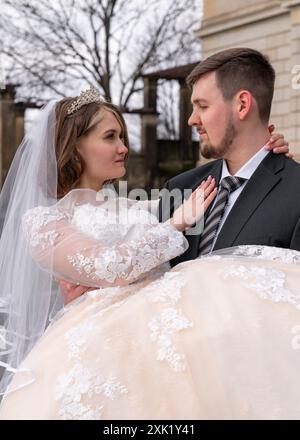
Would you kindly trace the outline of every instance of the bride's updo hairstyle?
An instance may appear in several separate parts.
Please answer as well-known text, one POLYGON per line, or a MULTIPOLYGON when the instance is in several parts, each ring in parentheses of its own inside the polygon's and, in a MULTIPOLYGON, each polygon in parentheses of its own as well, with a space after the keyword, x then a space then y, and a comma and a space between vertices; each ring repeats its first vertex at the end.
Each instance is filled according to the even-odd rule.
POLYGON ((120 124, 122 131, 121 135, 124 141, 124 145, 129 149, 128 133, 125 121, 118 107, 108 102, 93 102, 82 106, 77 110, 70 114, 70 108, 77 98, 66 98, 58 102, 56 106, 55 148, 57 163, 57 198, 62 198, 70 191, 78 186, 81 177, 84 170, 85 164, 83 158, 77 153, 76 146, 79 138, 88 134, 102 119, 103 111, 108 111, 112 113, 120 124))

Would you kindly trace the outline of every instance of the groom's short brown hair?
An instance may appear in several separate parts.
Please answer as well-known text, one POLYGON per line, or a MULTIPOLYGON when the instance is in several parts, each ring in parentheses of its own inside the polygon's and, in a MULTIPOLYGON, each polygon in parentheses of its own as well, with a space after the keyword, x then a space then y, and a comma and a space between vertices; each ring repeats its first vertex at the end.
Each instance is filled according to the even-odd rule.
POLYGON ((217 53, 200 62, 187 77, 187 82, 191 87, 196 83, 199 78, 208 73, 215 71, 217 84, 222 93, 223 97, 225 101, 231 100, 238 91, 245 89, 249 91, 257 101, 260 117, 263 122, 268 122, 270 115, 272 102, 274 91, 275 75, 275 71, 270 63, 268 58, 258 51, 248 48, 231 48, 217 53))

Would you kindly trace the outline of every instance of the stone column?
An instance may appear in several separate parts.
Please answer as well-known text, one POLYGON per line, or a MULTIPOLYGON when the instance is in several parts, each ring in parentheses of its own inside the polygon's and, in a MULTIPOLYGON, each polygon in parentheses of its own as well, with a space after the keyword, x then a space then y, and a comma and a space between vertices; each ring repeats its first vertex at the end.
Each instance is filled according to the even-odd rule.
POLYGON ((15 86, 11 85, 7 85, 4 89, 0 90, 0 187, 2 187, 15 153, 24 135, 24 121, 25 105, 21 104, 15 104, 14 100, 16 92, 15 90, 15 86))
POLYGON ((7 85, 6 88, 0 91, 0 185, 2 186, 14 154, 16 146, 15 143, 15 135, 16 127, 15 108, 14 104, 15 92, 15 87, 12 85, 7 85))
POLYGON ((181 146, 182 157, 180 158, 184 161, 194 160, 193 153, 192 129, 188 124, 188 120, 192 112, 192 107, 190 99, 192 93, 186 83, 183 79, 179 81, 180 87, 180 101, 179 124, 179 130, 181 146))
POLYGON ((157 126, 158 122, 157 103, 157 80, 146 77, 144 79, 144 114, 141 115, 141 153, 143 154, 144 158, 146 188, 150 189, 154 182, 158 161, 157 138, 157 126))

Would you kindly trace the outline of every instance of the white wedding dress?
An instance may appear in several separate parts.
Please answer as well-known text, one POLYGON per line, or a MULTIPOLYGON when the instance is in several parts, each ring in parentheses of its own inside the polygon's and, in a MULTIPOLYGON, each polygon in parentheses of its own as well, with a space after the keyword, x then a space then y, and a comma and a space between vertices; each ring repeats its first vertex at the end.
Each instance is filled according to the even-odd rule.
POLYGON ((95 192, 75 190, 52 208, 39 207, 28 211, 23 219, 23 228, 34 258, 45 270, 53 270, 55 276, 96 288, 68 305, 49 327, 21 365, 22 370, 14 376, 0 409, 0 419, 269 419, 300 418, 300 310, 300 252, 259 246, 236 247, 231 255, 214 255, 180 264, 171 270, 167 261, 186 251, 187 241, 183 235, 167 224, 160 224, 144 203, 131 202, 126 199, 99 201, 95 192), (21 387, 30 375, 32 383, 21 387))

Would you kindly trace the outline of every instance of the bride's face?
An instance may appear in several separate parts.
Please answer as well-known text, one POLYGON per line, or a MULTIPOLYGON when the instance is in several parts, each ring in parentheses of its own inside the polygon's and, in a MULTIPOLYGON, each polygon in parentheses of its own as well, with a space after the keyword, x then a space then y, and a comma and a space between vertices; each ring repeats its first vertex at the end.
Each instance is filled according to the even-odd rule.
POLYGON ((94 128, 80 139, 77 145, 77 151, 81 156, 85 164, 85 169, 81 179, 84 187, 88 187, 98 190, 106 180, 117 179, 123 177, 126 172, 125 165, 125 161, 128 149, 124 144, 122 137, 122 128, 113 113, 107 110, 103 110, 101 120, 96 124, 94 128))

